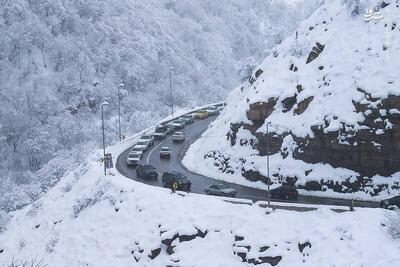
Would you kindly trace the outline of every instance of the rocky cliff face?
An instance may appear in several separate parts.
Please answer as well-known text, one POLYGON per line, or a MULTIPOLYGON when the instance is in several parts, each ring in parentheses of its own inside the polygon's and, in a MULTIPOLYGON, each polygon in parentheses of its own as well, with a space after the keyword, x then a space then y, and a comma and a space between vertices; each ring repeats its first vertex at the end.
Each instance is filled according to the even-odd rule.
POLYGON ((265 160, 268 140, 271 165, 272 182, 277 184, 286 182, 308 190, 350 193, 362 191, 370 195, 391 194, 399 189, 400 173, 400 68, 400 29, 398 25, 400 12, 399 3, 386 1, 363 1, 352 5, 338 0, 324 4, 311 18, 304 22, 293 35, 278 47, 274 49, 254 73, 248 83, 237 89, 229 96, 227 109, 198 142, 189 151, 188 158, 194 159, 193 151, 206 157, 203 168, 195 167, 196 171, 238 182, 242 179, 266 183, 265 160), (366 21, 364 14, 359 13, 366 8, 372 8, 384 16, 379 19, 366 21), (223 157, 225 167, 213 172, 204 168, 218 168, 223 157), (217 140, 206 136, 224 136, 217 140), (271 131, 266 134, 267 122, 271 131))

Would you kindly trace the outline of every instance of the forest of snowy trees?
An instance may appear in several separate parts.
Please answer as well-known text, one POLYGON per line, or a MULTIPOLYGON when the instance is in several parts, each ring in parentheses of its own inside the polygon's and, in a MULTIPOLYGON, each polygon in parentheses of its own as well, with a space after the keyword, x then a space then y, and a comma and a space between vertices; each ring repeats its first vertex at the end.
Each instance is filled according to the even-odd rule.
POLYGON ((89 151, 98 148, 101 139, 99 104, 106 99, 111 103, 106 112, 107 142, 117 139, 116 112, 117 87, 120 82, 125 84, 121 94, 123 121, 123 133, 129 134, 148 126, 168 114, 169 108, 163 103, 169 88, 168 69, 174 65, 173 80, 175 105, 185 107, 224 99, 225 94, 247 76, 254 65, 264 58, 269 48, 278 43, 294 29, 298 23, 315 9, 318 1, 305 1, 300 8, 295 5, 286 6, 285 1, 231 0, 113 0, 2 0, 0 4, 0 204, 0 210, 8 211, 30 202, 57 182, 66 171, 79 164, 89 151))

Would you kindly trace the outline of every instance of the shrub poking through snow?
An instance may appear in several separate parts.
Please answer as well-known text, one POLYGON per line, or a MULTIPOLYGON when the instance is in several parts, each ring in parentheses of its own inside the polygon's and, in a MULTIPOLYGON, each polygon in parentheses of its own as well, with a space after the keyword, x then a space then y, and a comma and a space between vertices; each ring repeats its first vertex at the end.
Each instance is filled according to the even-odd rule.
POLYGON ((45 260, 41 259, 40 260, 36 257, 30 260, 16 260, 13 258, 8 266, 9 267, 44 267, 49 266, 43 261, 45 260))
POLYGON ((388 231, 391 236, 395 239, 400 239, 400 210, 396 210, 393 214, 393 212, 387 213, 386 218, 386 223, 388 227, 388 231))

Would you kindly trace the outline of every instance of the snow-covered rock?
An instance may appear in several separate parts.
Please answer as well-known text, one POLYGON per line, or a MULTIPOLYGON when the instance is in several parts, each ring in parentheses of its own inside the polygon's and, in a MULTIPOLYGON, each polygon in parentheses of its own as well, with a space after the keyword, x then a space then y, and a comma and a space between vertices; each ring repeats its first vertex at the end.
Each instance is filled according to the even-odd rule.
POLYGON ((273 49, 246 84, 234 90, 227 99, 227 107, 221 115, 189 150, 183 162, 189 169, 224 180, 265 188, 266 178, 266 143, 268 139, 272 179, 277 184, 282 182, 295 183, 300 188, 311 190, 327 190, 332 193, 358 193, 357 197, 384 196, 400 191, 400 155, 398 151, 400 144, 400 76, 400 51, 399 4, 395 1, 348 1, 336 0, 326 2, 308 19, 301 24, 295 33, 280 45, 273 49), (375 19, 368 21, 368 14, 364 14, 364 9, 374 9, 375 19), (268 138, 265 132, 269 123, 268 138), (381 185, 381 177, 387 177, 381 185), (225 162, 221 168, 221 158, 225 162), (380 13, 384 18, 378 19, 380 13))

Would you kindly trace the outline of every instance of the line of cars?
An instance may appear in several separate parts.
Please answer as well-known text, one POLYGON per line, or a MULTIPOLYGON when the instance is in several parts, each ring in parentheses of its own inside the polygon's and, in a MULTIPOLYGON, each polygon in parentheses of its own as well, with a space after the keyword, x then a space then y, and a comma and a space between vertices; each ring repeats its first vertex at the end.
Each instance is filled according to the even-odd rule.
POLYGON ((137 165, 140 161, 142 157, 144 152, 148 150, 150 147, 154 145, 154 135, 150 134, 143 134, 135 145, 133 146, 128 154, 127 159, 127 166, 130 167, 136 167, 137 165))
MULTIPOLYGON (((156 125, 154 133, 142 135, 136 144, 131 149, 127 157, 127 167, 136 167, 136 173, 138 178, 147 179, 157 179, 158 174, 154 167, 150 165, 142 165, 140 161, 145 151, 147 151, 153 145, 155 140, 161 140, 171 134, 174 143, 177 142, 183 142, 185 139, 185 135, 181 130, 188 124, 193 123, 195 119, 205 119, 209 116, 218 115, 220 111, 224 106, 224 104, 220 104, 208 107, 204 109, 192 112, 170 121, 156 125)), ((184 184, 183 189, 187 189, 187 183, 183 183, 183 175, 174 172, 172 173, 163 173, 162 183, 168 188, 171 184, 171 180, 175 179, 178 186, 178 191, 182 187, 181 184, 184 184)), ((165 146, 160 148, 159 153, 161 159, 171 159, 171 151, 169 147, 165 146)))

